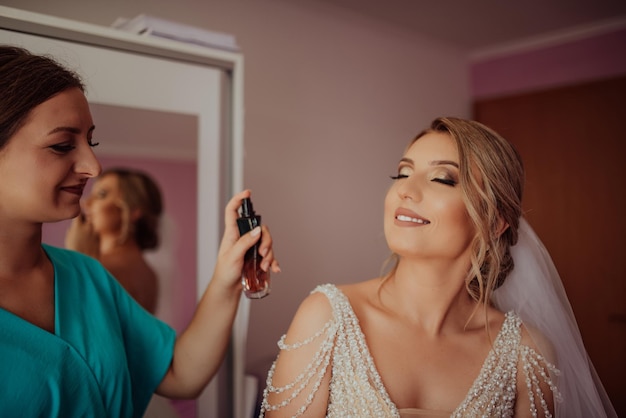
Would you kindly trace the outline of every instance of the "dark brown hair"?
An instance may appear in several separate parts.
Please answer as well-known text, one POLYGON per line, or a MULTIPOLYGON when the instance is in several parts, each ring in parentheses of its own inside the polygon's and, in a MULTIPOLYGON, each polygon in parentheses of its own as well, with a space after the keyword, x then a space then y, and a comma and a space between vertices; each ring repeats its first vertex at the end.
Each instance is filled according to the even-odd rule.
POLYGON ((84 86, 79 76, 50 57, 33 54, 22 48, 12 46, 0 45, 0 150, 4 147, 8 141, 25 122, 32 109, 59 93, 71 88, 78 88, 84 92, 84 86))

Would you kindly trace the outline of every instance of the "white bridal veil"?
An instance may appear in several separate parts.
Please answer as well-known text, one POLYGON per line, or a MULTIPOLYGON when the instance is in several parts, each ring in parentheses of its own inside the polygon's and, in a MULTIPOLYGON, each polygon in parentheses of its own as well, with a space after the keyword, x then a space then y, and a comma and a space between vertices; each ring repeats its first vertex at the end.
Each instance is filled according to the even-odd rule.
POLYGON ((514 310, 522 319, 524 323, 534 328, 550 341, 556 356, 554 360, 561 374, 555 378, 560 395, 560 399, 555 399, 556 418, 575 418, 618 417, 615 412, 584 347, 582 339, 570 304, 556 268, 545 247, 525 219, 521 218, 520 222, 518 242, 511 250, 515 266, 503 285, 494 292, 494 304, 503 312, 514 310))

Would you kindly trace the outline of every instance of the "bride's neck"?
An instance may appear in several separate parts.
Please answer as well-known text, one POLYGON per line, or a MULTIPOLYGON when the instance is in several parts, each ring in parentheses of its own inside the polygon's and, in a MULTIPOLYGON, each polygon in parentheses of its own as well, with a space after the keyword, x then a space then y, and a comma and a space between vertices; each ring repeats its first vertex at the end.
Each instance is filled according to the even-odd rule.
POLYGON ((399 263, 395 273, 383 288, 383 292, 388 294, 387 306, 408 321, 422 328, 427 332, 435 335, 452 330, 461 330, 467 325, 467 321, 476 306, 465 288, 465 278, 467 267, 446 263, 438 266, 432 263, 413 263, 404 261, 399 263))

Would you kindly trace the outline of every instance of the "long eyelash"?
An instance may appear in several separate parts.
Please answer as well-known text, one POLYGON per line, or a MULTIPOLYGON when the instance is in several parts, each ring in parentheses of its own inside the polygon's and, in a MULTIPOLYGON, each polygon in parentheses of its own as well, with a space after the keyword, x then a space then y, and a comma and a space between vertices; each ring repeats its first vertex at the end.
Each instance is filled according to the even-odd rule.
POLYGON ((453 180, 448 179, 436 178, 431 181, 433 181, 438 182, 445 185, 452 186, 456 186, 457 182, 453 180))
POLYGON ((407 175, 399 174, 395 176, 390 176, 390 177, 392 180, 396 180, 405 178, 409 177, 407 175))
POLYGON ((90 140, 88 142, 89 146, 94 147, 98 146, 101 143, 97 142, 94 143, 92 139, 88 139, 90 140))

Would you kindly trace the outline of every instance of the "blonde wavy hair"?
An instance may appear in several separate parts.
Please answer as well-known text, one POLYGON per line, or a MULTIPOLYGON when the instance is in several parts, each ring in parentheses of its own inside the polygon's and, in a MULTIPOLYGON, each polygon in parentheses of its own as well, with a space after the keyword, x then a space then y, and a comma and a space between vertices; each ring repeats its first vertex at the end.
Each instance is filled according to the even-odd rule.
MULTIPOLYGON (((490 305, 493 292, 502 285, 514 266, 509 248, 517 242, 519 222, 522 214, 522 198, 524 183, 524 169, 520 155, 512 145, 497 133, 479 122, 451 117, 442 117, 434 120, 428 129, 421 132, 412 140, 407 148, 426 134, 434 132, 447 134, 455 141, 459 156, 460 185, 465 204, 476 234, 472 242, 471 265, 466 278, 466 289, 472 298, 486 309, 490 305), (502 222, 509 226, 501 233, 502 222)), ((386 265, 392 264, 391 268, 384 277, 384 281, 394 275, 398 264, 398 256, 393 253, 386 265)))

